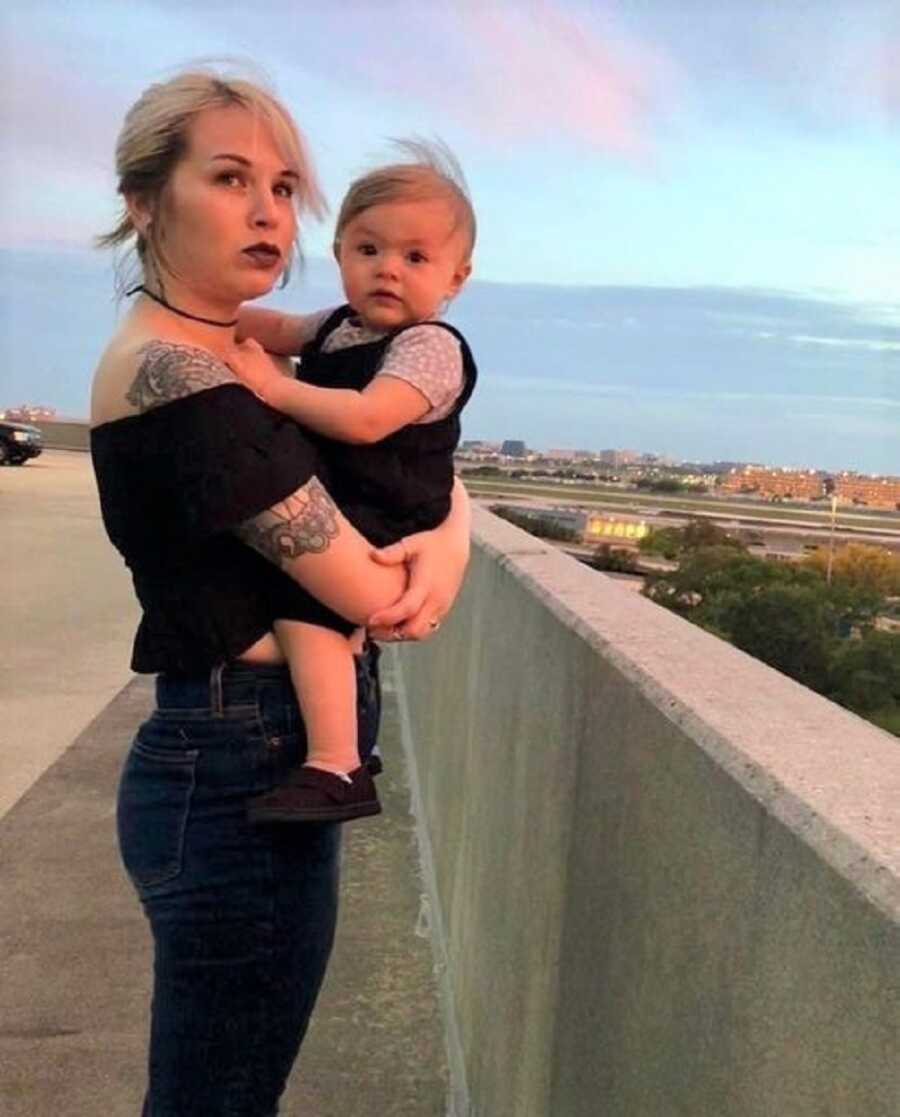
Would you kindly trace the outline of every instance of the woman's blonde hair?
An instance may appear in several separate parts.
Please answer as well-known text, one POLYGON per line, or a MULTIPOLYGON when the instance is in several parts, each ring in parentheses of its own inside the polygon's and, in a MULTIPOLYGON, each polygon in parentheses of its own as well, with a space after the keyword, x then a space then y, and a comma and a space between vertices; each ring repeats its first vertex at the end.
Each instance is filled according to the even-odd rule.
MULTIPOLYGON (((304 138, 288 111, 272 93, 250 80, 227 77, 211 70, 199 69, 181 73, 167 81, 150 85, 128 111, 116 143, 116 171, 120 196, 136 195, 147 202, 157 202, 186 149, 188 129, 195 118, 208 109, 239 106, 258 116, 269 128, 290 167, 300 175, 294 199, 298 216, 307 212, 321 219, 327 209, 304 138)), ((102 248, 132 247, 132 237, 142 273, 150 266, 158 273, 160 263, 164 263, 158 220, 151 223, 146 237, 136 227, 125 204, 115 228, 97 237, 95 243, 102 248)), ((120 294, 129 281, 123 262, 119 262, 117 284, 120 294)), ((300 254, 299 233, 292 256, 300 254)), ((288 280, 289 266, 283 272, 282 285, 288 280)))
POLYGON ((376 168, 352 182, 343 200, 338 214, 334 238, 334 253, 338 254, 342 233, 346 225, 372 206, 397 202, 424 201, 445 198, 452 206, 456 215, 454 230, 461 229, 465 236, 465 257, 469 258, 474 247, 476 235, 476 220, 464 174, 456 157, 446 145, 438 141, 430 142, 417 139, 392 141, 408 158, 404 161, 376 168))

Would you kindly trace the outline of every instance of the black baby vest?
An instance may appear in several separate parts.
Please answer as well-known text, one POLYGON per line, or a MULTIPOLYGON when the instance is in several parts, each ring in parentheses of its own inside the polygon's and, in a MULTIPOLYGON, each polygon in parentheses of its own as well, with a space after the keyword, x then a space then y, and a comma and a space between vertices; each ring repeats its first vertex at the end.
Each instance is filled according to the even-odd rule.
MULTIPOLYGON (((471 351, 459 331, 443 322, 427 323, 450 331, 460 342, 464 377, 463 387, 449 415, 435 422, 410 424, 375 444, 354 445, 318 437, 326 468, 325 481, 332 498, 351 523, 375 545, 384 546, 414 532, 435 528, 448 514, 454 477, 453 455, 460 438, 460 413, 475 387, 477 371, 471 351)), ((330 315, 301 353, 299 378, 318 387, 361 390, 375 377, 393 340, 409 326, 399 328, 374 341, 329 352, 321 351, 326 337, 354 312, 345 305, 330 315)))

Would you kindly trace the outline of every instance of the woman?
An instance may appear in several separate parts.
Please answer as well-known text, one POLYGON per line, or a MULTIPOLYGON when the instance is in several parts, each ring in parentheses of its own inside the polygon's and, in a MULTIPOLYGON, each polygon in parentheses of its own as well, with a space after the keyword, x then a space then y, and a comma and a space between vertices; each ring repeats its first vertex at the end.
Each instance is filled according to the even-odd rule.
MULTIPOLYGON (((143 274, 142 294, 122 322, 99 363, 92 398, 92 448, 106 530, 129 564, 143 612, 132 659, 135 671, 158 672, 157 708, 133 742, 120 785, 119 828, 122 856, 150 921, 156 950, 146 1117, 273 1115, 313 1007, 331 947, 336 911, 339 828, 326 824, 287 830, 249 827, 245 802, 269 788, 303 754, 303 736, 289 676, 272 635, 273 605, 289 577, 330 611, 395 638, 419 638, 431 632, 452 603, 466 564, 468 531, 466 498, 457 490, 451 515, 436 531, 412 537, 379 557, 343 518, 318 475, 315 449, 299 427, 264 406, 229 371, 238 306, 269 291, 290 260, 299 212, 321 204, 314 176, 293 122, 278 101, 252 84, 193 72, 148 89, 128 113, 117 147, 117 168, 125 209, 121 221, 101 242, 111 246, 135 239, 143 274)), ((377 725, 377 682, 372 653, 357 660, 361 756, 370 755, 377 725)))

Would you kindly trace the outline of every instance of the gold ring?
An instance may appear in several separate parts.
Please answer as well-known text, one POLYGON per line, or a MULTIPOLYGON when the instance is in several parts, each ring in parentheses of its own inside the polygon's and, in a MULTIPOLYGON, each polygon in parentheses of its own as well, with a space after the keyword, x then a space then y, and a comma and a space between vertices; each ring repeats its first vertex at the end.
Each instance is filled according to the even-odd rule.
POLYGON ((440 626, 440 621, 436 619, 433 619, 428 622, 431 629, 435 632, 440 626))
POLYGON ((399 626, 395 626, 392 632, 392 639, 395 641, 403 641, 405 638, 399 626))

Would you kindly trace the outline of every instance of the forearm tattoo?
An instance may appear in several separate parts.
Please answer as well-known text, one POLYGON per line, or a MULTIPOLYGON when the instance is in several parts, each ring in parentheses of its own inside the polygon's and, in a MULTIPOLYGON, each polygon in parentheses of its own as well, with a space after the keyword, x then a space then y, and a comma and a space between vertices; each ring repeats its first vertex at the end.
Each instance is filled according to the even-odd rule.
POLYGON ((191 346, 155 340, 144 345, 139 351, 140 360, 135 378, 126 394, 127 401, 142 413, 167 403, 225 383, 237 383, 236 377, 222 360, 205 350, 191 346))
POLYGON ((242 540, 271 561, 283 566, 293 559, 309 553, 318 554, 326 551, 339 532, 336 506, 320 482, 314 477, 302 488, 278 504, 240 525, 236 532, 242 540))

